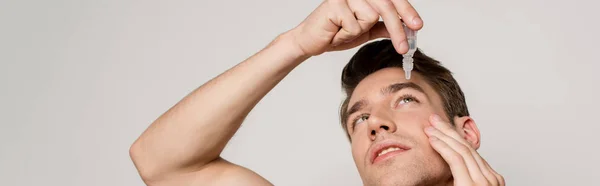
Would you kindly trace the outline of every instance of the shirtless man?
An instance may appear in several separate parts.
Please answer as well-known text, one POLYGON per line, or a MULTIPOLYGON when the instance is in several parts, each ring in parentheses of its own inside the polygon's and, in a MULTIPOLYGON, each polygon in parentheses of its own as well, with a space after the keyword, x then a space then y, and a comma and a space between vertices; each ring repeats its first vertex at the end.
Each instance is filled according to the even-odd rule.
POLYGON ((353 158, 364 185, 504 185, 504 179, 477 153, 480 143, 480 134, 473 119, 469 116, 463 93, 449 71, 433 59, 418 51, 415 55, 415 65, 412 78, 406 81, 401 65, 402 55, 409 50, 402 26, 403 21, 410 29, 419 30, 424 24, 415 10, 407 0, 326 0, 301 23, 296 27, 280 35, 259 52, 196 89, 155 121, 148 128, 131 147, 130 155, 146 185, 272 185, 269 181, 252 171, 222 159, 220 155, 227 143, 238 129, 251 109, 279 82, 291 71, 308 58, 325 52, 349 49, 378 38, 391 38, 366 44, 357 52, 346 66, 342 74, 342 84, 347 96, 340 111, 341 122, 351 144, 353 158))

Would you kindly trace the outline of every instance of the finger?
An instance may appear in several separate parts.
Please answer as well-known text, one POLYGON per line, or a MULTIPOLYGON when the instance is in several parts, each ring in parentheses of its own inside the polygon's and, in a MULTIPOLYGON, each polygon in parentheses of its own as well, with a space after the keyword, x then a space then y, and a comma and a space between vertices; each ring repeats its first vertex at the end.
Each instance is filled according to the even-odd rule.
POLYGON ((368 39, 371 40, 381 38, 390 38, 390 34, 387 29, 384 22, 377 22, 371 29, 368 33, 368 39))
POLYGON ((388 38, 390 37, 388 31, 387 31, 383 22, 377 22, 370 30, 364 33, 350 42, 335 46, 328 51, 333 51, 346 50, 355 47, 368 41, 380 38, 388 38))
POLYGON ((436 150, 441 156, 448 164, 454 178, 455 185, 468 185, 472 183, 468 170, 463 159, 460 154, 455 151, 445 142, 441 140, 434 136, 431 136, 429 139, 430 143, 434 150, 436 150))
POLYGON ((369 2, 372 6, 381 16, 391 37, 392 42, 395 48, 398 53, 403 54, 408 51, 408 45, 407 41, 402 25, 401 21, 399 17, 396 9, 391 1, 387 0, 381 1, 371 0, 369 2))
POLYGON ((423 24, 423 22, 419 15, 412 5, 406 0, 391 0, 394 5, 398 13, 405 24, 410 28, 414 30, 418 30, 422 28, 423 24))
POLYGON ((379 20, 379 14, 373 8, 370 4, 363 0, 348 0, 348 5, 351 10, 354 14, 359 24, 363 31, 366 31, 371 29, 379 20))
POLYGON ((488 169, 492 172, 493 172, 494 176, 495 176, 499 183, 499 185, 504 186, 506 184, 505 181, 504 177, 498 173, 492 168, 491 167, 487 161, 483 160, 484 163, 488 169))
POLYGON ((470 148, 450 137, 439 130, 433 127, 428 127, 426 130, 427 135, 435 137, 441 141, 445 142, 450 148, 460 155, 464 162, 466 166, 471 179, 474 183, 487 184, 489 183, 486 177, 482 174, 481 169, 476 161, 472 152, 470 148))
POLYGON ((498 178, 491 168, 485 161, 476 151, 472 150, 473 152, 474 158, 480 168, 482 173, 488 181, 490 183, 493 185, 500 185, 500 182, 498 178))
POLYGON ((454 127, 447 122, 443 121, 439 115, 433 114, 430 118, 430 123, 437 129, 441 131, 445 134, 453 138, 464 145, 470 148, 471 148, 470 144, 456 131, 454 127))
POLYGON ((445 122, 437 115, 433 115, 430 119, 430 121, 434 127, 446 135, 451 137, 455 140, 468 148, 481 171, 483 175, 488 181, 490 183, 494 184, 498 182, 496 176, 490 171, 488 166, 486 166, 485 161, 479 154, 476 150, 471 147, 469 143, 460 136, 449 123, 445 122))
POLYGON ((347 0, 333 0, 328 2, 334 3, 331 6, 335 14, 333 19, 337 25, 341 25, 341 29, 337 32, 332 41, 332 45, 336 46, 344 42, 350 41, 354 39, 360 35, 363 31, 352 11, 350 9, 346 1, 347 0))

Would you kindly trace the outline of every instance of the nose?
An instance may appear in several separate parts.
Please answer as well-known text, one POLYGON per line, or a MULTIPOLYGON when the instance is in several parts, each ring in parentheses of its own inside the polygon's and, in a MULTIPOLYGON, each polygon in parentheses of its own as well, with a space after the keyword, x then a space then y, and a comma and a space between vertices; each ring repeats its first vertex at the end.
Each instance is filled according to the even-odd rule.
POLYGON ((389 115, 382 113, 377 114, 371 113, 371 114, 368 119, 369 134, 369 138, 373 141, 377 138, 377 135, 382 135, 382 133, 394 133, 397 129, 397 127, 389 115))

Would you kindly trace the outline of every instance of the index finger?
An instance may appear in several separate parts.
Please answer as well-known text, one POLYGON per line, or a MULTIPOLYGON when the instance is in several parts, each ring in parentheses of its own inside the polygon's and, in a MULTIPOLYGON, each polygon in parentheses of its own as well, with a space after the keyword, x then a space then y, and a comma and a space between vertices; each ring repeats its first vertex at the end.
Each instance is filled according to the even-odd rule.
POLYGON ((403 54, 408 52, 408 45, 406 37, 403 29, 401 24, 402 24, 394 5, 391 1, 387 0, 381 1, 371 0, 369 2, 376 11, 380 14, 387 29, 390 35, 391 40, 394 47, 398 53, 403 54))
POLYGON ((397 11, 401 18, 408 27, 414 30, 418 30, 422 28, 423 24, 423 22, 419 15, 412 5, 406 0, 392 0, 393 4, 394 4, 397 11))
POLYGON ((471 145, 453 129, 450 124, 442 120, 440 116, 438 115, 433 115, 429 118, 431 125, 443 132, 445 134, 453 138, 457 141, 468 147, 472 149, 471 145))

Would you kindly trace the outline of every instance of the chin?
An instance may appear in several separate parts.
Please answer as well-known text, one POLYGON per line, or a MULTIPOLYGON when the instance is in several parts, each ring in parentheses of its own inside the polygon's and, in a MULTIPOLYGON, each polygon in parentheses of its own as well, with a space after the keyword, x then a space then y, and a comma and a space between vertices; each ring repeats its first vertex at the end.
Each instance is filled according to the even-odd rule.
POLYGON ((402 186, 425 185, 445 185, 449 179, 451 181, 451 174, 447 165, 443 161, 431 160, 427 161, 424 159, 416 158, 409 161, 393 160, 377 167, 372 167, 377 169, 375 170, 370 170, 368 174, 363 180, 365 186, 402 186))

